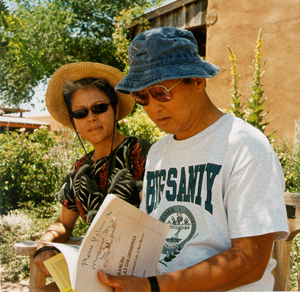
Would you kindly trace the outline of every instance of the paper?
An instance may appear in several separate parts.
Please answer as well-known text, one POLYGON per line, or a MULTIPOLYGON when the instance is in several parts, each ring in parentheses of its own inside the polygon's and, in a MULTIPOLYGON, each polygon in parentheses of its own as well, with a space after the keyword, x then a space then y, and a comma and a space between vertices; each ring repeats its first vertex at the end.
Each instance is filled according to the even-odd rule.
POLYGON ((70 280, 68 267, 65 259, 62 253, 61 253, 52 257, 44 262, 45 265, 51 275, 55 281, 60 291, 65 292, 72 292, 73 290, 71 286, 71 282, 70 280))
MULTIPOLYGON (((164 223, 157 220, 121 199, 113 195, 108 195, 102 205, 94 219, 80 247, 79 246, 56 243, 50 243, 61 251, 69 268, 70 281, 73 289, 78 292, 89 292, 94 291, 111 292, 112 288, 105 285, 98 279, 97 273, 101 269, 108 273, 115 275, 132 275, 142 277, 146 277, 155 275, 156 267, 170 227, 164 223)), ((57 281, 49 269, 48 269, 55 281, 57 281)), ((65 285, 62 285, 63 289, 69 288, 65 285)))

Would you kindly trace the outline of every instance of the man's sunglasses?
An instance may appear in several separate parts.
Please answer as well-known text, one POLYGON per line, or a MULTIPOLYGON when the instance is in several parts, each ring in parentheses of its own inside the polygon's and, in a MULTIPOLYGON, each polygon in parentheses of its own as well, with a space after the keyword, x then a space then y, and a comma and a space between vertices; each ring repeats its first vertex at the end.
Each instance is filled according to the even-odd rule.
POLYGON ((89 110, 91 110, 93 114, 98 114, 106 112, 110 103, 101 103, 92 106, 88 108, 82 108, 77 110, 73 112, 71 112, 71 116, 76 119, 82 119, 88 116, 89 110))
POLYGON ((169 89, 162 85, 158 85, 148 88, 144 90, 134 92, 130 92, 131 95, 137 103, 143 106, 147 106, 149 103, 149 94, 156 100, 160 102, 166 102, 171 100, 172 98, 172 94, 170 91, 178 84, 183 80, 181 79, 177 82, 171 87, 169 89))

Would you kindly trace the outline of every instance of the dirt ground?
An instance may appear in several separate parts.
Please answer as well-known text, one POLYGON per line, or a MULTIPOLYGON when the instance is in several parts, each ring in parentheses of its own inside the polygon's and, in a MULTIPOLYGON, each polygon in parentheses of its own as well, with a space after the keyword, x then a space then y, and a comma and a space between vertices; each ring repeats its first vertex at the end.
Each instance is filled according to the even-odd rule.
POLYGON ((0 292, 28 292, 29 290, 29 282, 23 280, 18 283, 6 282, 1 282, 0 292))
POLYGON ((28 292, 29 290, 29 282, 24 280, 19 281, 21 282, 16 283, 3 281, 2 276, 3 267, 1 265, 0 268, 0 272, 1 276, 0 283, 0 291, 3 292, 28 292))

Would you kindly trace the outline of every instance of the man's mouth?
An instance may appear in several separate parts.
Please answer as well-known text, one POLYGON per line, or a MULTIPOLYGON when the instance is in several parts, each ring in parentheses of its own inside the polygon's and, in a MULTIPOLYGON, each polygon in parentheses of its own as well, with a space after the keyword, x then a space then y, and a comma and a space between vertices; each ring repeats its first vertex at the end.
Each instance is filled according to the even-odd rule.
POLYGON ((169 119, 171 118, 169 117, 160 117, 162 118, 158 118, 157 121, 159 122, 163 122, 168 120, 169 119))

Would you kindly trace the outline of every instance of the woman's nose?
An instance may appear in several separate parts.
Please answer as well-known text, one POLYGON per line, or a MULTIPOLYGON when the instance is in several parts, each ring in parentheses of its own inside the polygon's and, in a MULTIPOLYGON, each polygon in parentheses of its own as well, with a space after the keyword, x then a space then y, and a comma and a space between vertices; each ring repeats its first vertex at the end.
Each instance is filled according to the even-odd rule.
POLYGON ((88 118, 89 122, 95 121, 97 118, 96 114, 93 113, 91 109, 88 109, 88 118))

